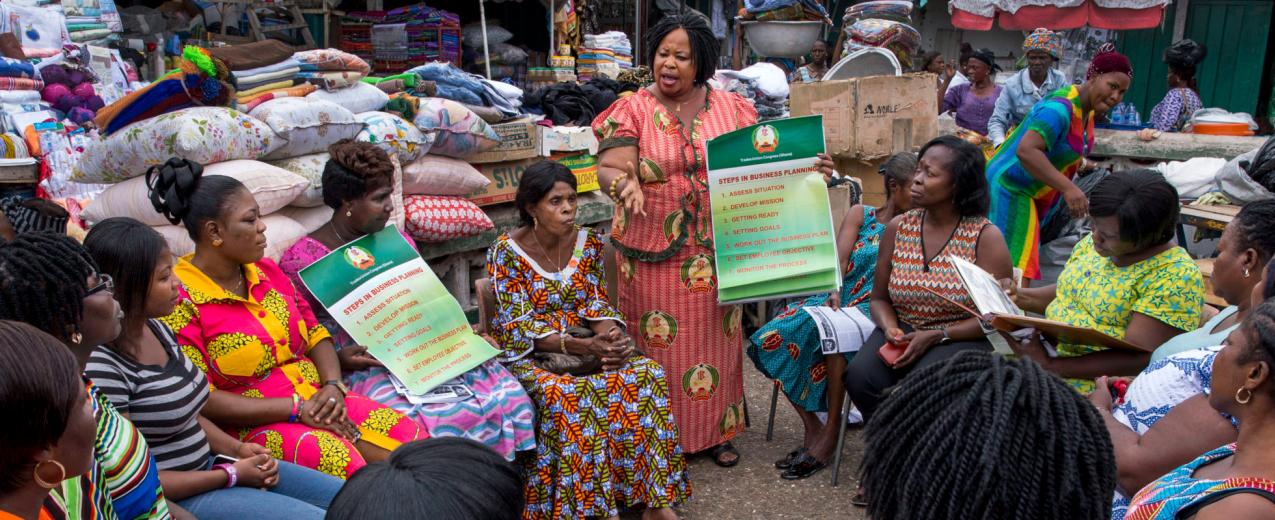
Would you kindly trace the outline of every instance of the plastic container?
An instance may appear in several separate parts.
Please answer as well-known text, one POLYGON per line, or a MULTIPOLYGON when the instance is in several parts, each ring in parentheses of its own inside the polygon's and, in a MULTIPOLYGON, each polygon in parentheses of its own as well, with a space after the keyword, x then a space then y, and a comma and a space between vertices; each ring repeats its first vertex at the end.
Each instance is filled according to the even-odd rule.
POLYGON ((1245 123, 1206 123, 1203 122, 1192 125, 1192 133, 1206 135, 1233 136, 1254 136, 1254 131, 1245 123))

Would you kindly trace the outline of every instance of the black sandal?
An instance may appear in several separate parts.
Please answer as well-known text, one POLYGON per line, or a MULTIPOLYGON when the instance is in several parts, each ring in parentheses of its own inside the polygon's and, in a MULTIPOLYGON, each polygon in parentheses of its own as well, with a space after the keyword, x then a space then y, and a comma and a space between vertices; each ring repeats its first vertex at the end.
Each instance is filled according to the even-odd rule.
POLYGON ((795 461, 809 450, 804 446, 790 452, 782 459, 775 461, 774 466, 776 469, 785 470, 792 466, 795 461))
POLYGON ((788 480, 798 480, 808 478, 826 467, 828 463, 819 460, 808 454, 802 454, 794 461, 790 467, 781 474, 781 478, 788 480))
POLYGON ((856 491, 855 495, 851 498, 850 502, 853 506, 857 507, 866 508, 869 504, 867 499, 862 490, 862 489, 856 491))
POLYGON ((711 452, 714 463, 721 467, 726 468, 734 467, 738 464, 740 456, 738 451, 733 446, 730 442, 725 442, 713 448, 711 452), (730 461, 723 461, 721 456, 725 454, 732 454, 736 457, 730 461))

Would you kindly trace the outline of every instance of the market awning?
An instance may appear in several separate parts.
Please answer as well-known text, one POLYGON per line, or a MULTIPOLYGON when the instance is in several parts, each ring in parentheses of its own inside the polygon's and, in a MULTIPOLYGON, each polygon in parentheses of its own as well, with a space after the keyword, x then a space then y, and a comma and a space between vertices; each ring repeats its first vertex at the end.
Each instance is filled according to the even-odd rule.
MULTIPOLYGON (((1042 27, 1054 30, 1069 30, 1087 26, 1100 29, 1119 30, 1157 28, 1163 19, 1165 4, 1151 5, 1142 8, 1110 7, 1119 3, 1108 0, 1080 0, 1077 5, 1062 7, 1055 5, 1013 5, 1009 2, 991 2, 997 4, 1011 5, 1016 8, 1011 12, 998 6, 989 8, 989 2, 984 1, 973 3, 953 0, 949 5, 953 26, 961 29, 985 31, 992 29, 993 22, 999 22, 999 27, 1004 30, 1031 30, 1042 27), (971 10, 961 8, 968 5, 971 10)), ((1063 4, 1077 2, 1057 2, 1063 4)))

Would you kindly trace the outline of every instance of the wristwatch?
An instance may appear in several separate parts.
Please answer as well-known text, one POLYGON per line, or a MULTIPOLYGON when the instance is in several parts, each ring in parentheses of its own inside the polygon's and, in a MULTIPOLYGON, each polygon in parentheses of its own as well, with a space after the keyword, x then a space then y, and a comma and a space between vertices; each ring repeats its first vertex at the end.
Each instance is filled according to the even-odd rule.
POLYGON ((942 330, 943 335, 941 339, 939 340, 938 344, 949 344, 952 340, 946 329, 942 330))
POLYGON ((329 380, 323 382, 321 386, 335 386, 343 395, 347 395, 349 390, 347 386, 339 380, 329 380))

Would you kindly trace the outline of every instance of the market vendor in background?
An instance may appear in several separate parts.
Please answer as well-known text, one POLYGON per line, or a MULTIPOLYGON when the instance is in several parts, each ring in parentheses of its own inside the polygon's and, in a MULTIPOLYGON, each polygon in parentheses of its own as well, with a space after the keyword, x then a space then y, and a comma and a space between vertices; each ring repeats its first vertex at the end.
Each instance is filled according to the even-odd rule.
POLYGON ((1065 75, 1053 67, 1062 55, 1061 34, 1039 27, 1025 39, 1023 46, 1028 66, 1006 81, 995 105, 995 109, 988 123, 988 137, 994 146, 998 146, 1006 140, 1006 136, 1011 130, 1025 119, 1034 105, 1057 90, 1069 84, 1065 75))
MULTIPOLYGON (((611 241, 618 252, 619 279, 618 302, 640 350, 665 367, 671 406, 686 454, 710 450, 716 463, 727 468, 738 463, 739 454, 728 441, 743 429, 742 345, 744 341, 740 306, 718 306, 715 287, 689 283, 688 273, 706 261, 711 272, 714 255, 705 158, 705 141, 756 122, 756 111, 750 103, 738 95, 709 88, 720 48, 707 22, 697 15, 666 16, 652 30, 647 45, 655 84, 615 103, 593 122, 600 144, 600 184, 617 202, 611 241)), ((817 165, 826 175, 831 174, 832 161, 822 156, 817 165)))
POLYGON ((808 83, 812 83, 820 81, 830 68, 831 62, 831 56, 828 43, 821 39, 815 41, 814 45, 810 53, 810 61, 805 65, 799 68, 795 75, 794 82, 808 83))
POLYGON ((1026 279, 1039 279, 1040 222, 1064 200, 1072 216, 1080 218, 1088 213, 1088 201, 1085 194, 1072 180, 1081 167, 1094 144, 1094 121, 1119 103, 1133 80, 1130 61, 1107 43, 1092 61, 1087 71, 1085 83, 1061 89, 1035 105, 1024 121, 1009 136, 989 162, 986 170, 991 190, 991 207, 989 218, 1004 232, 1014 265, 1022 270, 1026 279))
POLYGON ((966 68, 969 82, 947 90, 940 108, 940 113, 954 112, 957 126, 976 132, 984 136, 988 135, 988 124, 1002 89, 994 80, 994 73, 1001 69, 995 64, 994 56, 989 49, 980 49, 972 54, 966 68))
POLYGON ((1164 61, 1168 67, 1167 81, 1169 90, 1161 101, 1151 111, 1151 126, 1156 130, 1164 132, 1179 132, 1195 112, 1203 108, 1195 75, 1197 66, 1206 56, 1208 49, 1188 38, 1177 42, 1165 50, 1164 61))

